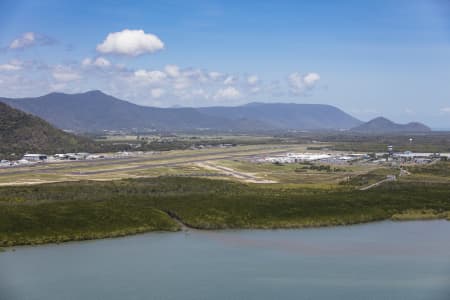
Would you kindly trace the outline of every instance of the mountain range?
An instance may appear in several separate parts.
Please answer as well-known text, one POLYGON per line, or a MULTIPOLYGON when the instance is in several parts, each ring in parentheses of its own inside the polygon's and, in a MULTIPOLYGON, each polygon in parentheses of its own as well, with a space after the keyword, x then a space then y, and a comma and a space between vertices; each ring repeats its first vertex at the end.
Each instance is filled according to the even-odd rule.
POLYGON ((110 96, 99 91, 90 91, 83 93, 75 94, 53 93, 39 97, 31 98, 0 98, 0 102, 3 102, 13 107, 42 118, 51 124, 61 129, 77 132, 100 132, 105 130, 144 131, 154 130, 161 131, 181 131, 208 130, 226 132, 245 132, 287 130, 349 130, 356 133, 409 132, 425 132, 431 129, 425 125, 415 122, 404 124, 397 124, 385 118, 380 117, 364 123, 334 106, 321 104, 267 103, 251 103, 239 106, 218 106, 195 108, 187 107, 159 108, 139 105, 110 96))
POLYGON ((177 108, 162 108, 137 105, 105 94, 99 91, 91 91, 86 93, 74 94, 52 93, 41 97, 16 99, 6 98, 0 98, 0 102, 6 103, 16 108, 40 117, 59 128, 79 132, 92 132, 106 130, 138 130, 143 131, 152 129, 157 130, 184 131, 200 129, 206 129, 224 131, 251 131, 293 129, 305 130, 334 129, 348 129, 361 124, 362 122, 332 105, 314 104, 258 103, 251 103, 246 105, 231 107, 177 108))

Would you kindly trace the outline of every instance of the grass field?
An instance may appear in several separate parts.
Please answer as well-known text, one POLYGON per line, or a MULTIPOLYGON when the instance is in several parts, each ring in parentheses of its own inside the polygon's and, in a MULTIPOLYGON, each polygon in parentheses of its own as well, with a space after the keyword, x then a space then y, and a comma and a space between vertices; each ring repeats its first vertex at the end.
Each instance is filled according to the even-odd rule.
MULTIPOLYGON (((241 228, 296 228, 301 227, 342 225, 388 219, 402 220, 420 218, 450 218, 450 185, 438 182, 414 182, 409 179, 388 183, 367 191, 358 190, 359 183, 350 184, 331 189, 288 184, 247 184, 226 180, 213 180, 202 178, 178 177, 158 177, 108 181, 83 181, 24 186, 0 187, 0 246, 8 246, 112 237, 148 231, 162 230, 171 231, 180 229, 179 225, 167 214, 176 215, 188 226, 204 229, 241 228)), ((447 169, 450 163, 438 163, 437 168, 447 169)))

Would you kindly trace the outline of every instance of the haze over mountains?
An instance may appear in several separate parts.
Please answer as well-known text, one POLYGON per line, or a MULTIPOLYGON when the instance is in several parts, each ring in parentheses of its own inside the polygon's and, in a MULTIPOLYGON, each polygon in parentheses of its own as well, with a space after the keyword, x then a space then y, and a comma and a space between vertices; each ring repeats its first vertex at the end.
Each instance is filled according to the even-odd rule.
POLYGON ((349 130, 353 128, 359 132, 372 131, 376 132, 391 131, 397 132, 406 131, 419 131, 430 130, 424 124, 414 123, 406 125, 399 125, 385 119, 376 121, 371 121, 366 124, 334 106, 321 104, 263 103, 250 103, 242 106, 226 107, 214 107, 192 108, 187 107, 173 108, 162 108, 137 105, 105 94, 99 91, 90 91, 85 93, 75 94, 52 93, 41 97, 16 99, 6 98, 0 98, 0 102, 4 102, 11 106, 40 117, 44 119, 58 128, 78 132, 97 132, 105 130, 111 130, 144 131, 149 130, 172 131, 209 130, 243 132, 252 131, 287 130, 349 130))
POLYGON ((284 129, 300 129, 307 130, 330 129, 348 129, 353 127, 362 123, 361 121, 333 106, 321 104, 304 104, 282 103, 250 103, 242 106, 228 107, 212 107, 198 108, 199 111, 212 116, 221 117, 226 117, 236 121, 244 119, 253 120, 259 120, 267 123, 267 128, 284 129))

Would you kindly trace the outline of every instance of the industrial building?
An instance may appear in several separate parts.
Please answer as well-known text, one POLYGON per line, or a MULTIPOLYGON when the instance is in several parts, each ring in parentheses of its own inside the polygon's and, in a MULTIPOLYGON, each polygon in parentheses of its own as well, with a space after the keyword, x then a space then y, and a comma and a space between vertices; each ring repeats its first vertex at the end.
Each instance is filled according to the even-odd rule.
POLYGON ((27 161, 32 162, 44 161, 48 159, 47 155, 43 154, 25 154, 22 159, 27 161))

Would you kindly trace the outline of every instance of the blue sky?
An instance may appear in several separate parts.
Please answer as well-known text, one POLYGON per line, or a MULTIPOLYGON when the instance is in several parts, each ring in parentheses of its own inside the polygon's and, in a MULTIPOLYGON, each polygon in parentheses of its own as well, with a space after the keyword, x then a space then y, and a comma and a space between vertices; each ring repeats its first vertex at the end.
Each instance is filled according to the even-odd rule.
POLYGON ((335 105, 363 120, 382 115, 399 122, 414 120, 422 121, 434 127, 450 128, 450 2, 445 0, 333 1, 65 1, 41 1, 0 0, 0 96, 14 97, 35 96, 57 91, 72 93, 96 89, 139 104, 161 106, 187 106, 232 105, 255 101, 268 102, 323 103, 335 105))

